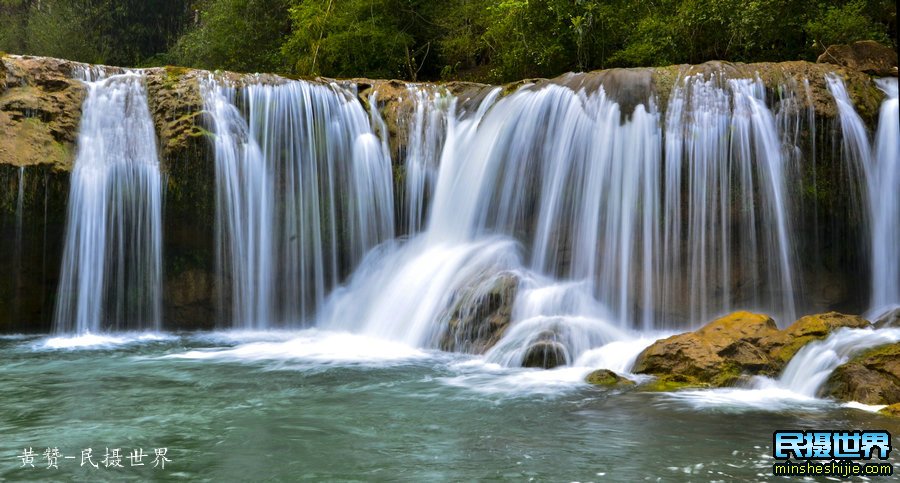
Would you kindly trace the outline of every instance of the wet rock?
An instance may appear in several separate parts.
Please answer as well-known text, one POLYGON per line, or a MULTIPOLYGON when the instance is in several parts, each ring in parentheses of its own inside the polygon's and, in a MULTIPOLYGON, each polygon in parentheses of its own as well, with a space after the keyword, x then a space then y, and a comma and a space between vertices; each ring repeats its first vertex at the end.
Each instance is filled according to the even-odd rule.
POLYGON ((0 137, 0 162, 20 166, 51 164, 57 169, 70 169, 74 158, 74 145, 86 90, 82 83, 71 78, 73 68, 79 64, 62 60, 36 57, 4 56, 0 61, 0 137))
POLYGON ((825 339, 833 331, 840 328, 864 328, 872 326, 867 320, 859 316, 842 314, 837 312, 829 312, 829 313, 804 316, 773 338, 761 340, 762 347, 773 356, 779 366, 779 372, 801 348, 811 341, 825 339))
POLYGON ((203 104, 199 86, 199 78, 209 74, 203 71, 173 67, 148 69, 145 71, 148 100, 148 106, 152 115, 160 143, 162 158, 166 160, 179 159, 184 152, 195 149, 197 145, 206 142, 203 138, 207 131, 202 127, 203 104))
POLYGON ((900 418, 900 403, 896 403, 883 408, 878 412, 881 414, 897 418, 900 418))
POLYGON ((821 395, 845 401, 855 401, 867 404, 876 405, 883 404, 892 405, 900 403, 900 343, 894 343, 869 350, 855 357, 833 371, 824 385, 821 395))
POLYGON ((446 331, 441 339, 440 346, 442 350, 478 354, 482 354, 495 345, 504 334, 510 323, 513 304, 518 290, 519 280, 515 273, 505 272, 473 284, 460 291, 454 299, 453 306, 446 331))
POLYGON ((772 319, 766 315, 747 312, 735 312, 714 321, 696 331, 677 335, 656 342, 639 354, 633 367, 635 373, 656 375, 664 385, 671 383, 673 387, 694 386, 732 386, 753 375, 775 376, 779 374, 798 350, 811 341, 825 338, 834 330, 841 327, 868 327, 869 323, 860 317, 833 313, 814 315, 803 317, 785 330, 779 330, 772 319))
POLYGON ((550 369, 567 364, 567 360, 565 347, 560 343, 552 339, 552 335, 542 336, 538 341, 531 344, 526 351, 522 363, 523 367, 550 369))
POLYGON ((167 277, 165 288, 166 317, 168 323, 182 329, 210 329, 214 328, 215 315, 214 311, 212 274, 208 271, 194 268, 186 270, 176 275, 167 277))
POLYGON ((669 378, 678 377, 680 382, 688 384, 723 386, 735 384, 743 372, 757 373, 770 370, 771 361, 767 354, 757 344, 759 340, 777 334, 778 330, 773 319, 765 315, 746 312, 736 312, 711 322, 697 331, 673 336, 655 343, 638 355, 633 368, 633 372, 669 378))
POLYGON ((876 317, 873 323, 875 328, 900 328, 900 306, 887 311, 876 317))
POLYGON ((896 50, 871 40, 855 42, 849 45, 833 45, 828 47, 825 52, 818 57, 817 62, 833 64, 864 72, 876 76, 898 76, 898 58, 896 50))
POLYGON ((607 369, 599 369, 594 371, 593 371, 586 376, 586 382, 593 385, 610 387, 623 386, 630 386, 634 385, 634 382, 607 369))

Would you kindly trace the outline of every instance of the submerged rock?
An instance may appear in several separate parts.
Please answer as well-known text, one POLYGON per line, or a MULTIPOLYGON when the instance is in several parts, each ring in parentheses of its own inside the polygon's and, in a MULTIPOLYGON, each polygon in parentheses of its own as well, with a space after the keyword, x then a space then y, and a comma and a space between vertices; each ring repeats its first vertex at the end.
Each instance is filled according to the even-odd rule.
POLYGON ((900 328, 900 307, 897 307, 878 316, 873 323, 874 327, 881 329, 884 328, 900 328))
POLYGON ((900 342, 868 350, 835 369, 829 377, 824 386, 821 395, 838 399, 844 401, 854 401, 874 405, 882 404, 893 405, 900 403, 900 342))
POLYGON ((855 42, 849 45, 833 45, 828 47, 825 52, 818 57, 817 62, 833 64, 864 72, 876 76, 898 76, 898 59, 896 50, 871 40, 855 42))
POLYGON ((442 350, 478 354, 482 354, 495 345, 504 334, 511 320, 512 308, 518 290, 519 278, 511 272, 505 272, 496 276, 485 279, 471 285, 460 291, 455 298, 446 330, 441 339, 440 346, 442 350))
POLYGON ((617 386, 631 386, 635 384, 634 382, 608 369, 598 369, 588 374, 585 380, 590 384, 600 386, 614 387, 617 386))
POLYGON ((835 312, 803 317, 785 330, 779 330, 771 316, 747 312, 735 312, 711 322, 697 331, 676 335, 656 342, 639 354, 633 367, 635 373, 656 375, 663 390, 687 386, 732 386, 749 376, 758 375, 774 376, 780 373, 800 348, 811 341, 825 338, 834 330, 841 327, 861 328, 869 326, 868 322, 860 317, 841 314, 835 312))
POLYGON ((522 367, 550 369, 567 364, 566 348, 561 343, 555 340, 555 334, 549 333, 538 340, 528 347, 523 358, 522 367))

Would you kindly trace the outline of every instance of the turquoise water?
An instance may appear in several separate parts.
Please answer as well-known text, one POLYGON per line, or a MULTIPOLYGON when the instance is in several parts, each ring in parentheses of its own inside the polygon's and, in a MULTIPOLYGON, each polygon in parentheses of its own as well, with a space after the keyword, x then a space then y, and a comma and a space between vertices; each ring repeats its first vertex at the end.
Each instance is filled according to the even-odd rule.
POLYGON ((392 343, 343 334, 310 331, 290 333, 149 334, 91 338, 3 337, 0 341, 0 432, 3 436, 0 480, 157 480, 246 481, 309 479, 324 480, 454 480, 497 479, 647 481, 771 480, 771 433, 778 429, 886 429, 894 435, 894 448, 900 446, 900 421, 821 400, 761 391, 705 391, 668 394, 595 388, 580 382, 586 367, 547 371, 500 368, 470 356, 416 350, 392 343), (106 448, 143 449, 145 467, 104 468, 80 467, 81 450, 92 447, 94 463, 102 460, 106 448), (56 469, 46 469, 45 448, 58 447, 62 456, 56 469), (165 470, 151 466, 155 448, 167 448, 165 470), (21 466, 24 447, 35 450, 34 468, 21 466))

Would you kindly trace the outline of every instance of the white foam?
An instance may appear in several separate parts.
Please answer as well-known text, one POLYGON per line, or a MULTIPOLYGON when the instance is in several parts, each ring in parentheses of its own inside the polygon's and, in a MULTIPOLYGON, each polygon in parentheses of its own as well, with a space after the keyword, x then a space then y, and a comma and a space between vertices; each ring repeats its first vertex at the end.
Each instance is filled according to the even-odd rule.
POLYGON ((575 361, 574 366, 588 367, 594 369, 607 369, 620 374, 628 373, 638 355, 645 349, 656 341, 669 335, 655 334, 644 334, 637 338, 629 340, 619 340, 585 352, 575 361))
POLYGON ((537 394, 551 396, 559 396, 585 385, 584 379, 590 369, 582 367, 562 367, 549 370, 517 368, 507 368, 495 363, 486 362, 479 358, 450 366, 464 373, 454 376, 438 378, 438 380, 450 386, 467 389, 480 394, 515 396, 537 394))
POLYGON ((870 405, 862 403, 856 401, 852 401, 842 404, 843 408, 844 407, 875 413, 888 406, 886 405, 870 405))
MULTIPOLYGON (((259 361, 305 361, 323 364, 336 363, 374 363, 395 362, 428 357, 427 352, 396 342, 342 332, 334 332, 309 329, 295 333, 287 340, 269 340, 246 342, 233 347, 195 350, 184 353, 165 356, 165 358, 254 362, 259 361)), ((243 333, 243 336, 253 338, 264 334, 243 333)))
POLYGON ((178 337, 170 334, 154 332, 133 333, 129 332, 110 334, 99 333, 97 334, 88 332, 80 335, 53 337, 37 341, 33 347, 38 350, 51 349, 101 349, 136 343, 141 343, 173 340, 178 337))
POLYGON ((650 336, 627 340, 615 341, 585 352, 576 361, 574 365, 555 368, 550 370, 509 367, 494 362, 490 359, 481 357, 451 363, 451 369, 459 371, 459 375, 438 379, 449 385, 468 389, 481 394, 493 394, 514 396, 539 394, 544 395, 561 395, 571 391, 583 389, 586 384, 585 378, 591 372, 597 369, 608 369, 637 381, 647 379, 647 376, 635 375, 628 372, 636 356, 645 348, 658 338, 650 336))
POLYGON ((696 409, 745 410, 756 410, 775 411, 819 407, 831 404, 830 402, 801 394, 769 384, 766 388, 754 389, 732 388, 692 390, 685 390, 667 393, 666 397, 676 401, 684 403, 696 409))

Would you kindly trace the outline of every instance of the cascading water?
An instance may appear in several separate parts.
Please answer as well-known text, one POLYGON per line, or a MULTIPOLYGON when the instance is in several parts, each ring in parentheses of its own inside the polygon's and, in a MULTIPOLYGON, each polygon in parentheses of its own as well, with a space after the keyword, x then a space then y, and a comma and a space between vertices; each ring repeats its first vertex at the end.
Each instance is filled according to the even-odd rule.
MULTIPOLYGON (((696 325, 733 308, 757 308, 786 321, 795 319, 800 288, 795 272, 794 205, 788 198, 788 186, 797 182, 806 155, 798 147, 802 129, 801 96, 810 107, 809 83, 777 91, 779 109, 767 106, 767 92, 759 79, 728 79, 717 73, 683 77, 675 84, 663 117, 650 94, 631 106, 607 92, 602 82, 589 89, 551 83, 528 85, 501 99, 498 88, 467 109, 458 109, 456 97, 437 87, 409 87, 413 109, 401 120, 407 137, 400 142, 404 174, 397 225, 386 124, 378 117, 377 92, 370 96, 368 115, 354 93, 339 86, 276 79, 272 86, 257 78, 239 86, 211 77, 200 82, 215 152, 218 283, 223 319, 233 327, 261 329, 317 320, 319 327, 357 331, 427 347, 438 347, 454 314, 471 313, 501 284, 513 279, 516 290, 509 328, 487 356, 488 360, 517 366, 535 344, 555 345, 568 363, 601 344, 630 338, 629 332, 696 325), (411 238, 394 240, 395 225, 411 238), (348 286, 338 286, 352 272, 348 286)), ((137 74, 127 74, 91 83, 76 166, 62 286, 57 311, 57 330, 141 326, 136 320, 159 320, 159 296, 137 297, 159 281, 159 264, 149 262, 160 233, 157 207, 138 214, 129 193, 146 192, 152 206, 162 191, 140 176, 131 176, 139 188, 121 189, 117 173, 152 165, 159 177, 151 126, 135 106, 147 107, 137 74), (124 143, 106 138, 94 111, 124 109, 139 139, 124 143), (119 252, 136 238, 127 223, 137 223, 149 247, 135 250, 134 261, 119 252), (102 293, 104 301, 88 304, 89 293, 102 293), (121 163, 105 162, 110 152, 120 152, 121 163), (103 270, 73 269, 89 261, 103 270), (81 213, 94 213, 79 224, 71 220, 81 213), (151 315, 132 305, 143 299, 151 315)), ((872 184, 896 176, 896 127, 889 124, 897 93, 885 103, 874 156, 864 128, 838 78, 827 80, 838 104, 844 160, 870 182, 868 206, 873 218, 873 258, 897 261, 896 248, 890 244, 898 224, 893 191, 872 184)), ((896 263, 875 264, 873 306, 897 302, 896 263)), ((806 127, 815 129, 814 112, 808 107, 806 127)))
POLYGON ((77 143, 77 153, 72 174, 64 249, 54 323, 54 331, 84 333, 110 330, 139 329, 161 329, 162 267, 162 213, 163 183, 158 160, 154 127, 148 107, 142 76, 134 72, 86 83, 88 87, 77 143))
POLYGON ((839 366, 845 363, 852 357, 868 348, 900 341, 900 328, 878 330, 870 329, 844 329, 837 331, 825 340, 812 342, 801 349, 790 361, 777 382, 777 386, 810 397, 815 397, 830 375, 839 366))
POLYGON ((900 238, 900 200, 896 188, 900 182, 900 124, 898 117, 897 79, 881 79, 878 84, 887 96, 881 107, 874 147, 869 144, 869 135, 862 120, 855 110, 843 82, 836 76, 828 76, 828 87, 835 99, 838 109, 842 142, 841 147, 849 172, 862 179, 867 195, 858 195, 858 202, 866 206, 867 221, 870 248, 872 293, 870 304, 870 313, 877 314, 900 304, 900 252, 896 241, 900 238))
POLYGON ((791 260, 794 256, 785 191, 785 160, 774 117, 764 102, 764 91, 760 81, 688 78, 676 89, 669 107, 664 138, 660 120, 651 102, 637 105, 624 122, 620 105, 601 88, 591 93, 553 84, 525 88, 495 103, 489 98, 473 116, 459 120, 451 108, 425 231, 402 247, 371 254, 348 287, 333 300, 322 326, 360 331, 421 346, 437 346, 458 291, 474 283, 487 287, 501 273, 513 273, 520 282, 510 329, 487 359, 511 365, 520 364, 529 346, 539 343, 555 344, 570 362, 587 349, 625 336, 630 328, 654 329, 671 323, 658 303, 690 308, 682 317, 697 322, 739 304, 778 310, 789 321, 795 313, 791 260), (726 296, 737 279, 753 281, 748 294, 726 296))
POLYGON ((415 107, 407 126, 408 135, 405 144, 404 172, 405 176, 405 185, 403 211, 406 233, 412 235, 421 231, 426 219, 426 204, 432 195, 436 181, 438 166, 444 144, 449 113, 456 110, 456 98, 440 90, 417 87, 410 87, 409 91, 415 107))
POLYGON ((13 258, 14 288, 16 295, 13 308, 14 313, 18 316, 19 304, 19 296, 21 288, 22 273, 23 267, 22 263, 23 249, 23 228, 24 194, 24 189, 25 167, 20 165, 18 172, 17 192, 15 214, 15 234, 13 258))
POLYGON ((352 94, 334 86, 289 81, 276 86, 256 83, 237 88, 209 78, 202 83, 204 101, 214 139, 217 192, 218 259, 220 300, 230 300, 230 307, 223 307, 234 328, 261 328, 298 323, 313 315, 344 274, 353 268, 372 247, 394 237, 394 212, 390 161, 383 144, 372 131, 366 112, 352 94))
POLYGON ((887 96, 881 107, 875 143, 875 155, 869 192, 869 197, 872 214, 872 292, 871 309, 876 312, 900 304, 900 233, 900 173, 900 112, 898 112, 898 80, 895 78, 878 80, 878 84, 887 96))

